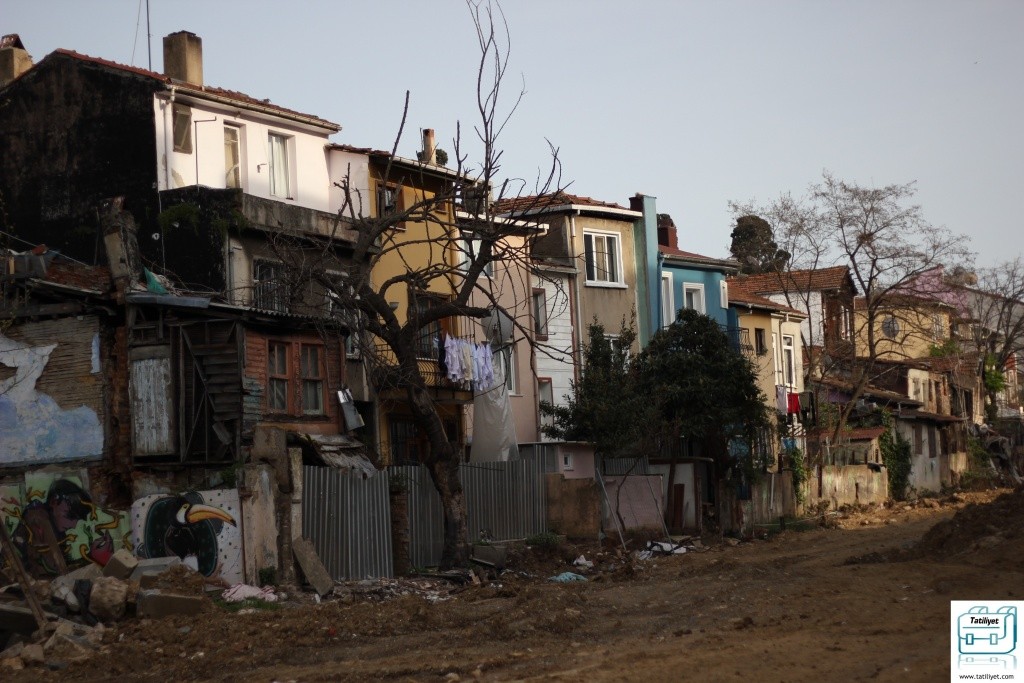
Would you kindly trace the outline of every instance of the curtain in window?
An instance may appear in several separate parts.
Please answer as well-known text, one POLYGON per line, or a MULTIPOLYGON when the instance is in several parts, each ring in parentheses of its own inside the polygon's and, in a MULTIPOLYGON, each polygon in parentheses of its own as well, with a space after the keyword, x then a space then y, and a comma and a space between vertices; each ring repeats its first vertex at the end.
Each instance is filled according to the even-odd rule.
POLYGON ((287 139, 282 136, 270 134, 269 138, 270 148, 270 194, 274 196, 285 197, 289 196, 288 160, 287 155, 287 139))

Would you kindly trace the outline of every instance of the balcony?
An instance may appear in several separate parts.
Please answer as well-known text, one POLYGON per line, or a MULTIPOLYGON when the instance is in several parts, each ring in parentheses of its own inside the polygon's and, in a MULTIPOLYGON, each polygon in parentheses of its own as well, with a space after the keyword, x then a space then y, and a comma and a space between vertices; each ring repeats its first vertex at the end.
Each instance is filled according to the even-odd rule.
POLYGON ((729 339, 729 345, 731 349, 751 358, 755 357, 756 353, 754 348, 750 341, 749 330, 744 328, 728 327, 723 329, 729 339))

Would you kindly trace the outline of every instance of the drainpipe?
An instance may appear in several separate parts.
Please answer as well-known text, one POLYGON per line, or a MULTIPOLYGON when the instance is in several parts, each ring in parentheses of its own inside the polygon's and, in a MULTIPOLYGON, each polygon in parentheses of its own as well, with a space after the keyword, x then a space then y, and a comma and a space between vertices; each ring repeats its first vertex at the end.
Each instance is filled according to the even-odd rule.
MULTIPOLYGON (((579 382, 581 375, 581 365, 583 358, 583 332, 581 320, 581 308, 579 276, 579 268, 577 267, 577 273, 573 276, 574 286, 574 296, 576 301, 575 310, 575 333, 576 341, 574 345, 578 362, 574 362, 574 372, 575 380, 579 382)), ((573 263, 577 264, 577 255, 575 251, 575 244, 576 228, 575 217, 581 214, 579 209, 569 214, 570 228, 570 250, 573 263)), ((584 264, 584 278, 585 276, 585 262, 584 264)))
POLYGON ((164 113, 164 178, 165 182, 164 189, 167 190, 171 189, 170 178, 170 160, 171 150, 170 139, 172 123, 169 121, 169 117, 173 115, 173 104, 175 100, 176 86, 172 85, 170 88, 170 97, 168 101, 164 103, 164 113))

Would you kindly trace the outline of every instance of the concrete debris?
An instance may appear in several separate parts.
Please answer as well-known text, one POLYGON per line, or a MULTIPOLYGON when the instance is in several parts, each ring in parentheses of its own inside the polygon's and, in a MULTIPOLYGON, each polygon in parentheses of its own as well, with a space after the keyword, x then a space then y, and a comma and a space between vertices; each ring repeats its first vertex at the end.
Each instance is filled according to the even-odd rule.
MULTIPOLYGON (((240 602, 249 599, 256 599, 268 602, 275 602, 279 599, 273 588, 268 586, 261 588, 245 584, 236 584, 223 592, 221 597, 228 602, 240 602)), ((319 595, 314 596, 319 600, 319 595)))
POLYGON ((471 561, 480 564, 500 570, 504 568, 506 564, 507 552, 507 547, 503 545, 475 544, 471 547, 472 552, 471 561))
POLYGON ((163 592, 157 589, 139 590, 137 598, 137 616, 157 618, 176 614, 193 615, 200 613, 208 603, 204 597, 183 595, 163 592))
POLYGON ((357 601, 380 602, 404 596, 417 596, 431 603, 443 602, 451 598, 454 593, 462 588, 442 579, 409 578, 395 579, 382 578, 378 579, 346 582, 335 587, 332 595, 345 604, 357 601))
POLYGON ((128 580, 139 563, 139 560, 129 551, 123 548, 116 551, 108 561, 103 570, 103 575, 107 577, 112 577, 124 580, 128 580))
POLYGON ((333 590, 335 583, 320 559, 311 541, 305 538, 298 538, 293 540, 293 552, 297 562, 298 562, 307 581, 311 584, 318 595, 325 596, 333 590))
POLYGON ((10 645, 4 650, 0 652, 0 660, 16 657, 19 657, 24 648, 24 643, 20 640, 18 640, 10 645))
POLYGON ((130 575, 129 580, 142 583, 142 576, 156 576, 166 571, 175 566, 182 564, 181 558, 174 556, 164 557, 139 559, 138 558, 136 566, 130 575))
POLYGON ((106 622, 112 622, 124 617, 128 598, 128 583, 118 578, 101 576, 93 581, 90 594, 89 607, 90 612, 100 620, 106 622))
POLYGON ((38 643, 32 643, 24 647, 19 657, 26 665, 41 664, 45 661, 45 654, 42 644, 38 643))
POLYGON ((586 577, 572 572, 564 572, 556 576, 550 577, 550 581, 561 583, 566 583, 578 581, 587 581, 586 577))

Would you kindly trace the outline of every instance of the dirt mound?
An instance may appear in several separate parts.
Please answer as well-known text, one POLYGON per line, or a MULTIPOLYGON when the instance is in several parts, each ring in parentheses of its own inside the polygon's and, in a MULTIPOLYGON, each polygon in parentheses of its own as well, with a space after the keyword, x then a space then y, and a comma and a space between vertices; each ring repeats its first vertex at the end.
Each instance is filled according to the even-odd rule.
POLYGON ((1024 558, 1021 541, 1024 536, 1024 487, 1019 487, 1014 491, 1003 494, 988 504, 971 504, 958 511, 952 519, 940 522, 930 529, 909 553, 912 557, 939 560, 968 555, 985 564, 1009 560, 1019 562, 1024 558))
POLYGON ((184 595, 195 595, 200 596, 205 595, 206 579, 203 575, 183 565, 176 565, 161 573, 155 580, 152 587, 168 592, 184 595))

